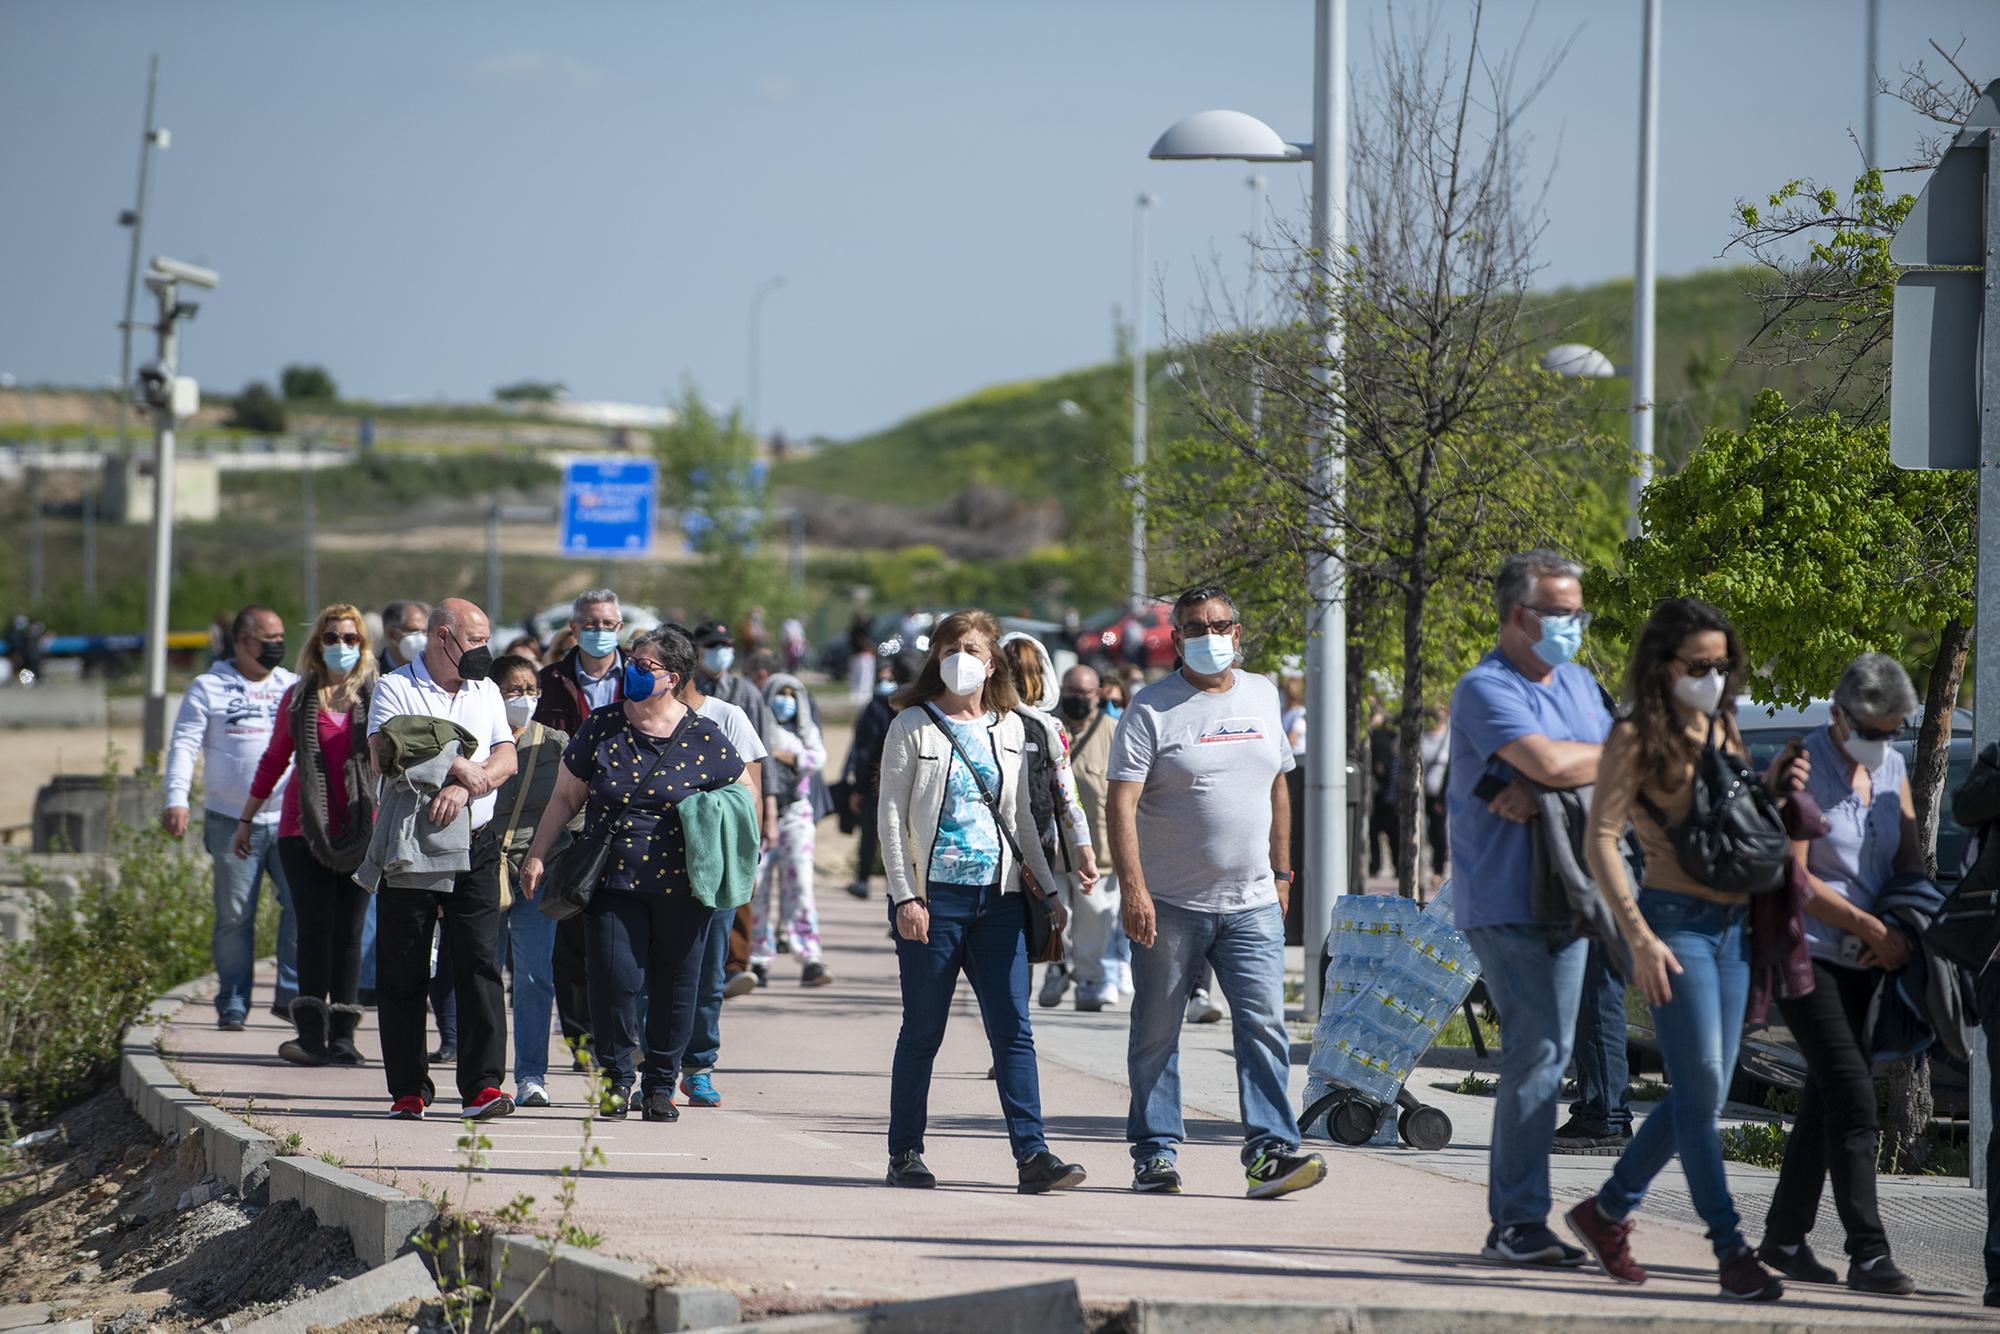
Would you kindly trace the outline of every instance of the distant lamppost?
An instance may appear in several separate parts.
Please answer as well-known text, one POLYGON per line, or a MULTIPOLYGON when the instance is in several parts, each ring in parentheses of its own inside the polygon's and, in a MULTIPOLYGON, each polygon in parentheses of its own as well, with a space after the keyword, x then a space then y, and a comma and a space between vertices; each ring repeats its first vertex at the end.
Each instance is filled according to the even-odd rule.
POLYGON ((784 275, 776 275, 758 286, 753 293, 750 304, 748 378, 746 410, 748 428, 754 443, 758 433, 761 385, 761 314, 762 304, 766 297, 786 284, 784 275))

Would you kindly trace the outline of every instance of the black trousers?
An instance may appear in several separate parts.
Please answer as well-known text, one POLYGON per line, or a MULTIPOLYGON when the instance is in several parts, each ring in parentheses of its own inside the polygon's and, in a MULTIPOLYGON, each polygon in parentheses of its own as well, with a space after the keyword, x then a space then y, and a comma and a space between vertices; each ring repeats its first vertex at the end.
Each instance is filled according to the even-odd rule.
POLYGON ((1445 796, 1426 796, 1426 836, 1430 852, 1430 860, 1433 874, 1442 876, 1446 868, 1448 856, 1448 816, 1445 796))
MULTIPOLYGON (((1989 1285, 2000 1284, 2000 1078, 1991 1078, 1988 1083, 1994 1120, 1989 1122, 1989 1138, 1987 1146, 1986 1191, 1987 1221, 1984 1248, 1985 1277, 1989 1285)), ((1978 979, 1978 1004, 1988 1044, 1989 1060, 2000 1053, 2000 965, 1989 963, 1978 979)))
POLYGON ((1881 976, 1876 970, 1836 967, 1814 960, 1815 991, 1805 997, 1779 1001, 1782 1013, 1807 1062, 1808 1075, 1767 1217, 1766 1238, 1785 1246, 1802 1242, 1814 1227, 1825 1180, 1831 1174, 1834 1204, 1846 1232, 1846 1251, 1852 1259, 1866 1259, 1889 1253, 1890 1247, 1879 1214, 1877 1195, 1878 1123, 1876 1093, 1869 1056, 1861 1048, 1860 1032, 1868 1004, 1881 976))
POLYGON ((557 923, 552 966, 556 1006, 562 1035, 566 1043, 572 1046, 591 1036, 591 1022, 587 962, 587 935, 584 915, 578 914, 557 923))
POLYGON ((1368 875, 1380 875, 1384 863, 1383 848, 1387 847, 1389 854, 1388 860, 1393 869, 1400 871, 1401 861, 1401 849, 1397 842, 1399 826, 1398 808, 1393 800, 1385 803, 1378 801, 1371 804, 1368 834, 1369 868, 1368 875))
POLYGON ((386 887, 378 895, 377 972, 378 1018, 387 1084, 392 1098, 435 1095, 428 1067, 426 1036, 430 942, 434 924, 440 924, 449 950, 459 1020, 457 1082, 461 1098, 469 1102, 486 1089, 502 1086, 506 1068, 506 1022, 503 987, 497 953, 499 913, 499 841, 491 825, 473 834, 470 868, 456 878, 452 892, 442 894, 386 887))
POLYGON ((438 1036, 440 1049, 456 1049, 458 1036, 456 990, 449 936, 441 920, 436 925, 437 940, 436 963, 427 990, 428 997, 438 1036))
POLYGON ((857 818, 860 822, 857 855, 856 879, 864 881, 877 874, 880 863, 880 852, 878 827, 879 795, 870 795, 863 798, 857 818))
POLYGON ((302 835, 279 838, 277 852, 292 892, 294 918, 297 926, 297 959, 299 995, 351 1006, 356 1000, 360 970, 361 942, 370 894, 348 875, 321 864, 302 835))
POLYGON ((612 1088, 631 1088, 634 1084, 634 1058, 642 1039, 638 1001, 644 993, 643 1054, 637 1081, 643 1092, 672 1092, 693 1028, 707 931, 716 914, 687 891, 637 893, 600 889, 584 914, 590 963, 589 980, 593 1051, 612 1088))

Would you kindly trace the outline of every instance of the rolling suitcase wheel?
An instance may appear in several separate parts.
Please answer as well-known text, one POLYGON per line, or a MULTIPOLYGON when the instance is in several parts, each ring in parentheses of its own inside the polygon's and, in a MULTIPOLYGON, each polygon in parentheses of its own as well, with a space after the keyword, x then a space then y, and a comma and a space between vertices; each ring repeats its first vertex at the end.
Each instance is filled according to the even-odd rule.
POLYGON ((1365 1100, 1355 1097, 1351 1097, 1335 1105, 1329 1120, 1330 1137, 1337 1143, 1352 1147, 1365 1145, 1374 1137, 1379 1123, 1379 1112, 1365 1100))
POLYGON ((1452 1124, 1447 1114, 1438 1107, 1419 1105, 1404 1111, 1398 1119, 1398 1132, 1403 1141, 1411 1147, 1427 1151, 1441 1150, 1450 1144, 1452 1133, 1452 1124))

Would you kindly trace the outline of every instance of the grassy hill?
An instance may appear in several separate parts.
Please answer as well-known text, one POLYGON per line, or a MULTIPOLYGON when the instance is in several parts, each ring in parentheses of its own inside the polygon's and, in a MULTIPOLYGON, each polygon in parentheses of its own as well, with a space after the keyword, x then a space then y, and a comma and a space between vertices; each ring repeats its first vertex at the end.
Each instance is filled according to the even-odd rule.
MULTIPOLYGON (((991 386, 871 434, 780 465, 775 478, 782 488, 911 506, 939 505, 968 480, 999 484, 1025 499, 1057 498, 1073 516, 1092 509, 1108 474, 1123 466, 1130 432, 1129 366, 1109 362, 1040 379, 991 386)), ((1655 445, 1663 459, 1678 463, 1707 426, 1740 424, 1757 392, 1770 385, 1792 393, 1801 377, 1739 362, 1737 356, 1758 325, 1757 309, 1743 291, 1744 273, 1722 268, 1659 282, 1656 373, 1660 411, 1655 445)), ((1569 341, 1592 343, 1621 365, 1629 360, 1632 286, 1629 280, 1539 294, 1531 306, 1549 345, 1569 341)), ((1157 373, 1170 354, 1156 354, 1150 426, 1153 439, 1167 438, 1188 425, 1174 382, 1157 373)), ((1603 383, 1594 390, 1606 411, 1623 413, 1629 391, 1623 380, 1603 383)))

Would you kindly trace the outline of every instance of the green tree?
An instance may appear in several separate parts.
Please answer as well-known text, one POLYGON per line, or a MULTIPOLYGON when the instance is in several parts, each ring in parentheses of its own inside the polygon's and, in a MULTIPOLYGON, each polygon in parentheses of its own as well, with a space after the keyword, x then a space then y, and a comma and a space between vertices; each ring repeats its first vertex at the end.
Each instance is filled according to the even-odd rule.
POLYGON ((528 379, 524 379, 497 387, 492 394, 495 400, 504 403, 543 404, 556 402, 567 395, 567 387, 563 382, 528 379))
POLYGON ((323 366, 294 363, 285 366, 281 373, 280 390, 285 403, 327 404, 338 400, 337 385, 330 373, 323 366))
POLYGON ((286 429, 286 416, 284 404, 264 381, 252 381, 235 398, 231 416, 227 424, 232 427, 272 435, 281 434, 286 429))
POLYGON ((656 450, 666 494, 679 504, 693 549, 702 557, 712 587, 728 590, 729 606, 706 609, 726 617, 776 598, 784 587, 772 561, 758 557, 758 545, 769 537, 768 497, 755 442, 739 409, 721 416, 706 402, 693 384, 685 385, 673 425, 656 433, 656 450))

